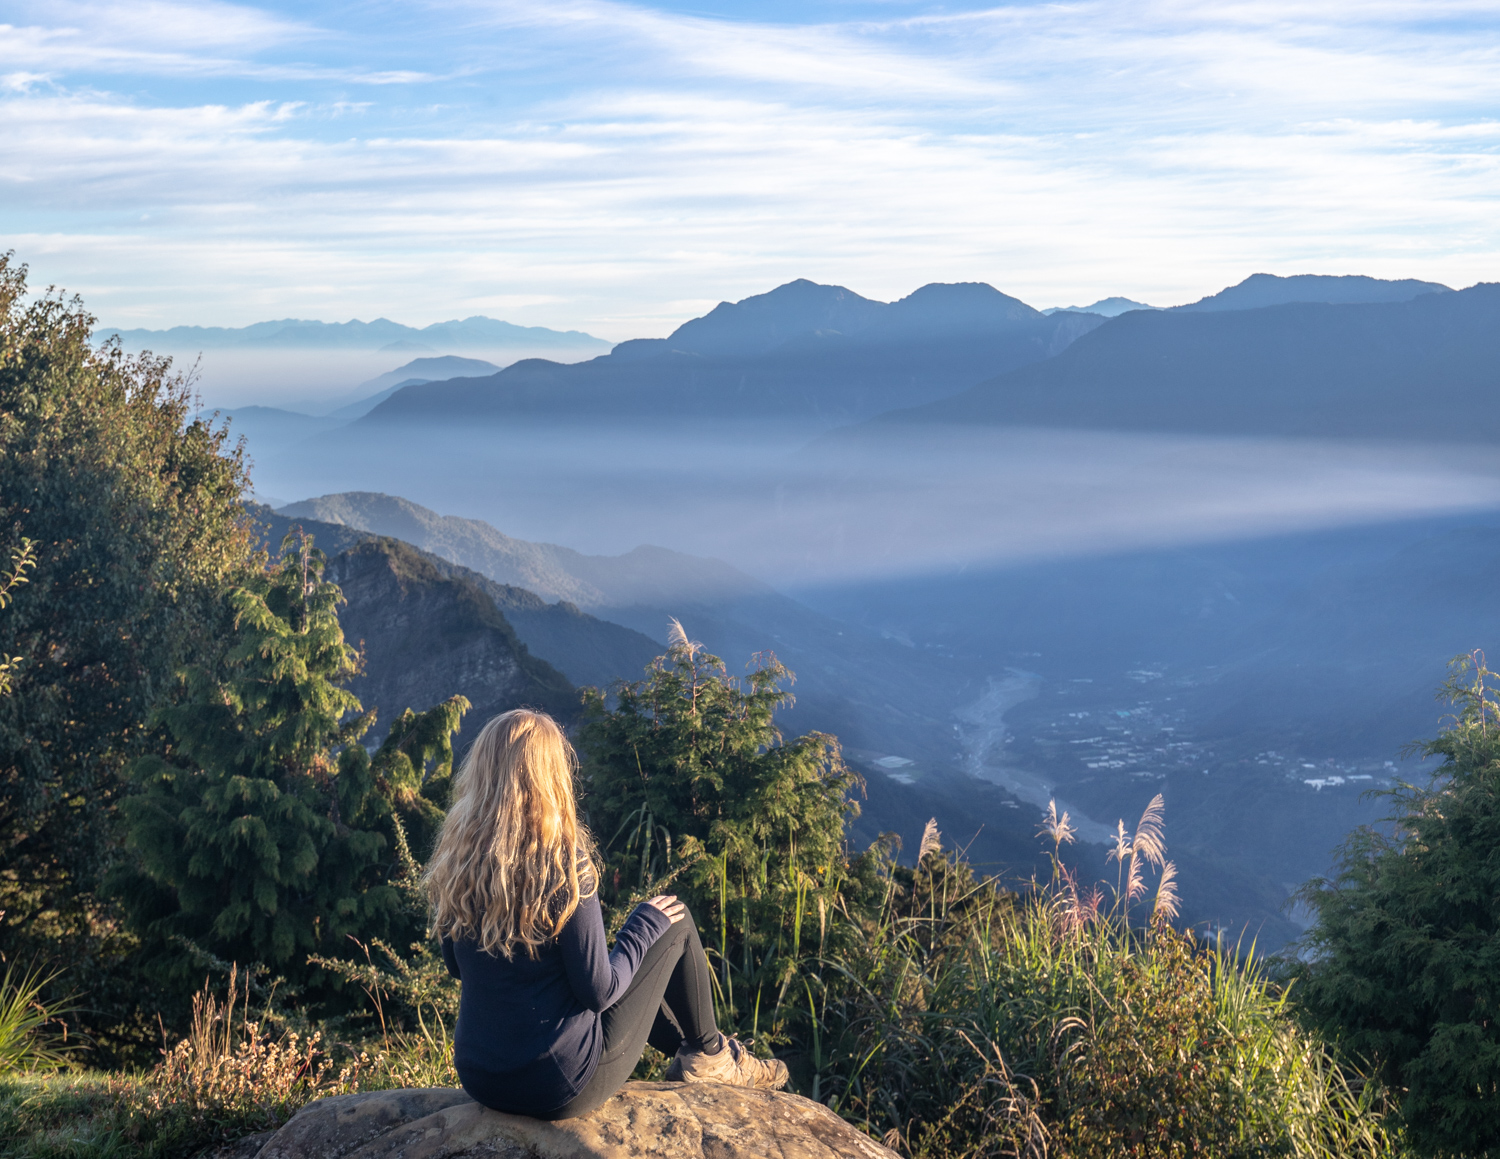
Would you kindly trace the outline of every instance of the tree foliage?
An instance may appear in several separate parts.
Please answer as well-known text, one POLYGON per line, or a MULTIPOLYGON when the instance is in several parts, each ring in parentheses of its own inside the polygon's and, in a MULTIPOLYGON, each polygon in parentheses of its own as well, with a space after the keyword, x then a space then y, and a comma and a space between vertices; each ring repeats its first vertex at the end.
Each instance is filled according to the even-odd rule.
POLYGON ((1311 882, 1301 893, 1318 917, 1306 940, 1313 957, 1300 986, 1303 1004, 1352 1051, 1378 1064, 1401 1096, 1401 1110, 1413 1145, 1433 1155, 1485 1155, 1500 1152, 1500 707, 1487 684, 1494 676, 1477 653, 1456 659, 1442 693, 1457 708, 1453 723, 1420 751, 1444 760, 1426 787, 1403 783, 1383 792, 1393 805, 1393 832, 1358 830, 1343 847, 1336 878, 1311 882))
POLYGON ((164 754, 146 754, 136 761, 131 774, 141 791, 124 802, 129 845, 139 858, 139 870, 120 875, 119 887, 159 963, 181 983, 196 984, 201 974, 194 949, 228 960, 265 964, 297 985, 318 981, 308 955, 344 956, 355 949, 352 941, 414 934, 392 875, 397 868, 395 849, 408 824, 430 839, 445 801, 452 760, 450 737, 468 703, 458 696, 425 713, 405 712, 373 758, 359 741, 375 720, 341 684, 356 671, 358 656, 345 641, 338 620, 339 589, 322 579, 323 560, 308 538, 288 536, 279 563, 228 595, 235 633, 221 665, 185 669, 186 695, 156 713, 171 742, 164 754))
POLYGON ((602 888, 605 901, 619 901, 676 873, 673 887, 691 906, 717 965, 729 1017, 755 1007, 767 987, 766 1011, 783 997, 800 958, 818 950, 854 873, 846 852, 844 822, 858 807, 850 797, 859 780, 843 762, 836 737, 816 732, 786 742, 774 724, 775 709, 789 702, 792 674, 771 655, 762 655, 743 681, 729 677, 721 659, 708 654, 677 630, 670 651, 653 663, 644 680, 616 686, 614 706, 597 690, 587 690, 580 736, 587 816, 605 861, 602 888))
MULTIPOLYGON (((35 555, 34 546, 29 539, 23 538, 20 545, 13 550, 10 570, 0 575, 0 609, 7 607, 13 598, 12 594, 16 588, 29 583, 26 572, 35 566, 35 555)), ((24 656, 0 656, 0 698, 11 692, 17 668, 24 663, 24 656)))
POLYGON ((89 333, 94 320, 79 304, 52 293, 27 301, 26 270, 0 254, 0 542, 35 544, 35 566, 0 620, 0 651, 15 687, 0 703, 0 908, 8 911, 4 938, 13 951, 17 936, 30 936, 38 948, 89 924, 90 893, 114 849, 110 817, 122 789, 121 770, 146 739, 148 714, 178 668, 214 644, 222 590, 250 559, 252 539, 240 502, 246 476, 240 452, 225 445, 226 434, 193 417, 190 390, 164 359, 126 357, 117 344, 95 349, 89 333))

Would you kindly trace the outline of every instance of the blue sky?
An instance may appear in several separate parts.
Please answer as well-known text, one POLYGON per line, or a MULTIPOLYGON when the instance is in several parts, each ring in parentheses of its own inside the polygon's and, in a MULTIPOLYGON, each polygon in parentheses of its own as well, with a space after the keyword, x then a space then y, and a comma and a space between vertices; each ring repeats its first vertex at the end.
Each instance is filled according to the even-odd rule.
POLYGON ((31 265, 35 282, 67 286, 110 325, 243 324, 270 317, 392 317, 415 325, 476 313, 620 338, 658 334, 712 306, 802 275, 890 299, 929 281, 984 280, 1042 307, 1120 294, 1164 305, 1193 299, 1258 270, 1416 276, 1463 285, 1500 276, 1500 3, 1242 0, 977 5, 861 2, 637 4, 590 0, 257 4, 0 1, 0 244, 31 265))

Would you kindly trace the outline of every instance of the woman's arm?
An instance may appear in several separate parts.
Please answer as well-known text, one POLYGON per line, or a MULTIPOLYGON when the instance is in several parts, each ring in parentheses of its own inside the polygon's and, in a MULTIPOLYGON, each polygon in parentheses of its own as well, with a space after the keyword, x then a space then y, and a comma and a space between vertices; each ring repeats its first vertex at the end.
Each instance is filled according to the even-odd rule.
POLYGON ((620 931, 613 951, 608 950, 598 893, 583 900, 560 934, 559 942, 570 987, 578 1001, 586 1008, 599 1013, 608 1008, 624 993, 647 950, 670 927, 672 919, 658 907, 645 902, 633 911, 620 931))

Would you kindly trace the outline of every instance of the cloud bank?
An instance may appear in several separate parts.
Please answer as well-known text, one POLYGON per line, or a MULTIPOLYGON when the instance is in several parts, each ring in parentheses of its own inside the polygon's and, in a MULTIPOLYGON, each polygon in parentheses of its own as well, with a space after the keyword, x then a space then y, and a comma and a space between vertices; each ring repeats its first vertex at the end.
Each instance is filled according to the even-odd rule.
POLYGON ((1041 306, 1119 294, 1160 303, 1190 300, 1258 270, 1418 276, 1460 285, 1495 277, 1500 265, 1500 10, 1494 3, 1021 3, 971 8, 914 3, 721 6, 707 13, 627 3, 435 2, 405 5, 104 3, 12 4, 0 33, 0 242, 33 265, 35 279, 78 290, 109 325, 241 324, 267 317, 396 317, 414 325, 497 308, 515 322, 585 329, 612 339, 656 335, 711 306, 802 275, 888 300, 931 280, 986 280, 1041 306))

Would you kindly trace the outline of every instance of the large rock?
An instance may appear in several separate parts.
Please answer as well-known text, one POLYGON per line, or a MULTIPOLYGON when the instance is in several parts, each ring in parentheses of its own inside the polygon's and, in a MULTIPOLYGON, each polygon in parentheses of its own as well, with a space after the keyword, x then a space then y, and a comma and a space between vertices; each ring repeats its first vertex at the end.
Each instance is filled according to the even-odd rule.
POLYGON ((637 1157, 689 1159, 896 1159, 893 1153, 850 1126, 825 1107, 800 1096, 712 1084, 632 1083, 588 1116, 554 1123, 499 1113, 480 1106, 461 1091, 443 1088, 373 1092, 325 1098, 306 1107, 257 1151, 253 1159, 630 1159, 637 1157))

